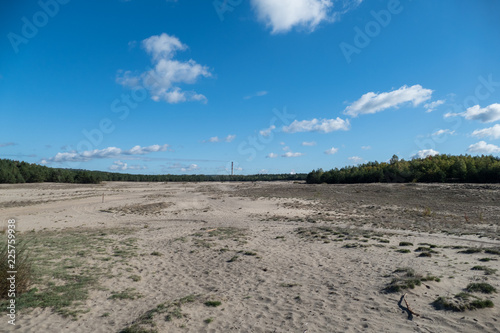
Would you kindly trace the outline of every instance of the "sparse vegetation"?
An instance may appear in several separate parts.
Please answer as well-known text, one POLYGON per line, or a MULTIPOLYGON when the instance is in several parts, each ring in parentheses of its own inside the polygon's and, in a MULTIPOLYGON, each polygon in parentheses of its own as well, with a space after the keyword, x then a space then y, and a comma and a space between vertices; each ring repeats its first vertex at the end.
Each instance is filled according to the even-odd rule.
POLYGON ((9 281, 10 275, 7 271, 16 271, 15 278, 15 282, 16 292, 18 296, 28 291, 34 279, 32 264, 32 259, 29 250, 29 241, 24 240, 17 235, 17 238, 11 238, 17 241, 15 244, 11 244, 10 248, 7 241, 8 237, 2 237, 0 244, 0 282, 0 299, 7 299, 8 297, 10 285, 9 281), (15 261, 11 261, 12 257, 7 256, 13 249, 15 252, 15 261))
POLYGON ((239 256, 236 255, 234 256, 227 261, 229 263, 234 262, 238 260, 239 256))
POLYGON ((189 295, 185 297, 172 302, 161 303, 154 308, 146 312, 134 321, 133 323, 119 332, 122 333, 155 333, 159 332, 154 328, 156 327, 155 318, 158 314, 165 314, 165 321, 169 322, 174 320, 183 318, 185 316, 182 312, 182 305, 189 303, 193 303, 200 297, 196 295, 189 295))
POLYGON ((208 307, 217 307, 221 305, 222 303, 219 301, 208 301, 204 302, 204 305, 208 307))
POLYGON ((143 297, 142 296, 141 294, 135 291, 135 288, 127 288, 126 290, 119 292, 111 292, 111 296, 108 298, 114 300, 116 299, 121 300, 129 299, 132 300, 139 298, 143 297))
POLYGON ((486 253, 491 254, 500 255, 500 248, 488 248, 483 251, 486 253))
POLYGON ((449 310, 457 312, 462 312, 468 310, 472 310, 486 308, 490 308, 494 306, 493 301, 485 299, 481 299, 475 296, 468 293, 460 293, 455 295, 453 299, 449 297, 445 297, 441 296, 432 303, 435 309, 440 310, 449 310))
POLYGON ((482 282, 480 283, 470 283, 466 288, 467 291, 470 292, 478 292, 486 294, 490 294, 495 293, 497 292, 495 288, 489 284, 487 283, 482 282))
MULTIPOLYGON (((63 231, 41 231, 18 236, 16 240, 26 241, 29 246, 31 261, 32 282, 36 287, 17 295, 16 306, 17 311, 27 308, 50 308, 60 315, 76 319, 80 314, 90 311, 84 304, 89 295, 89 290, 99 287, 97 283, 98 279, 108 275, 109 271, 105 268, 110 267, 120 261, 120 256, 114 257, 115 261, 104 261, 110 254, 125 251, 129 257, 136 254, 133 242, 127 241, 120 242, 112 237, 119 235, 130 234, 130 229, 121 229, 93 230, 81 228, 77 230, 70 229, 63 231), (93 257, 77 255, 84 252, 96 253, 93 257), (97 266, 93 260, 98 262, 97 266)), ((1 311, 5 311, 6 300, 0 302, 1 311)))
POLYGON ((470 254, 479 253, 483 251, 483 249, 479 248, 467 248, 467 249, 460 251, 459 252, 459 253, 470 254))
POLYGON ((413 244, 414 243, 403 241, 399 243, 399 246, 413 246, 413 244))
POLYGON ((491 275, 495 274, 497 270, 484 266, 477 265, 477 266, 472 267, 472 270, 477 270, 484 271, 485 275, 491 275))
POLYGON ((392 293, 399 292, 405 289, 413 289, 417 286, 421 286, 422 282, 429 281, 434 281, 439 282, 440 280, 439 278, 431 275, 423 276, 419 274, 415 273, 414 269, 407 267, 402 267, 404 268, 399 268, 394 271, 392 275, 396 275, 391 281, 383 290, 388 293, 392 293))
POLYGON ((131 275, 129 278, 135 282, 137 282, 141 280, 141 276, 137 275, 131 275))

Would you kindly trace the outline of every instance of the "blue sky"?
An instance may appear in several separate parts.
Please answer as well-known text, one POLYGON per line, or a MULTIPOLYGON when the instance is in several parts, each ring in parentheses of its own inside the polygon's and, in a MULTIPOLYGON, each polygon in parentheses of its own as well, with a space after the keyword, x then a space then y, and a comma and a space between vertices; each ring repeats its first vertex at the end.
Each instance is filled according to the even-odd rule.
POLYGON ((123 0, 94 1, 42 0, 3 4, 0 13, 2 23, 0 45, 0 157, 59 167, 150 174, 227 174, 232 160, 238 174, 307 172, 320 167, 326 169, 370 161, 386 161, 394 154, 406 159, 435 154, 500 154, 500 20, 500 2, 492 0, 466 1, 380 0, 227 0, 207 1, 123 0))

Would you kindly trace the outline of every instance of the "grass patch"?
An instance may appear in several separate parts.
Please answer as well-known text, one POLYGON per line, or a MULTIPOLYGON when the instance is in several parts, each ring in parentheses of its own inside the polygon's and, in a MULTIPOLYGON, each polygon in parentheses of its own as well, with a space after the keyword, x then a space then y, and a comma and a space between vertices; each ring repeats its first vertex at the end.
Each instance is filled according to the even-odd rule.
POLYGON ((432 253, 430 254, 434 253, 434 254, 438 253, 438 252, 434 250, 430 247, 419 246, 418 248, 413 251, 418 252, 419 252, 432 253))
POLYGON ((219 301, 208 301, 204 302, 204 305, 208 307, 217 307, 221 305, 222 303, 219 301))
POLYGON ((486 258, 482 258, 478 259, 479 261, 484 262, 488 262, 492 260, 493 260, 495 259, 484 257, 486 258))
POLYGON ((407 249, 399 249, 397 250, 396 251, 396 252, 403 253, 411 253, 411 250, 407 249))
POLYGON ((300 284, 294 283, 282 283, 281 282, 280 287, 291 288, 296 286, 300 286, 300 284))
POLYGON ((461 253, 470 254, 479 253, 483 251, 483 249, 479 248, 467 248, 467 249, 460 251, 457 253, 461 253))
POLYGON ((399 246, 413 246, 413 244, 414 243, 403 241, 399 243, 399 246))
POLYGON ((128 277, 135 282, 137 282, 141 280, 141 276, 137 275, 132 275, 128 277))
POLYGON ((472 267, 472 270, 477 270, 484 271, 485 275, 492 275, 496 273, 497 271, 498 270, 494 269, 484 266, 477 265, 477 266, 472 267))
POLYGON ((435 281, 439 283, 440 279, 431 275, 423 276, 421 274, 417 274, 412 268, 406 267, 401 268, 397 268, 393 273, 393 277, 391 281, 383 290, 384 292, 389 293, 394 293, 399 292, 406 289, 413 289, 417 286, 421 285, 423 281, 435 281))
POLYGON ((213 322, 214 318, 210 317, 211 318, 207 318, 203 321, 207 324, 211 324, 209 323, 213 322))
POLYGON ((490 254, 500 255, 500 248, 487 248, 489 249, 485 249, 484 252, 490 254))
POLYGON ((165 315, 164 319, 169 322, 178 319, 186 317, 182 312, 182 306, 187 303, 191 303, 198 299, 198 295, 189 295, 187 296, 169 303, 162 303, 158 305, 154 308, 146 312, 136 319, 132 324, 125 328, 120 331, 120 333, 157 333, 155 321, 156 316, 161 314, 165 315))
POLYGON ((467 291, 470 292, 478 292, 488 294, 496 293, 497 292, 495 288, 489 284, 484 282, 482 283, 470 283, 466 288, 467 291))
MULTIPOLYGON (((23 293, 17 294, 16 307, 17 311, 29 308, 50 308, 55 312, 63 316, 77 319, 78 315, 89 311, 85 304, 91 289, 98 288, 97 280, 109 276, 110 269, 115 262, 105 262, 102 258, 109 258, 114 252, 126 249, 133 254, 135 250, 133 241, 127 240, 123 242, 117 241, 116 236, 130 235, 131 229, 120 228, 106 229, 106 231, 80 228, 78 229, 67 229, 63 231, 42 231, 16 235, 16 241, 26 242, 29 247, 29 255, 31 259, 31 282, 34 287, 23 293), (95 256, 84 255, 89 253, 95 253, 95 256)), ((0 300, 0 312, 6 312, 7 300, 0 300)), ((16 283, 19 291, 20 282, 17 278, 16 283)), ((19 247, 16 255, 20 257, 19 247)), ((8 261, 3 259, 0 265, 8 261)))
POLYGON ((230 263, 233 262, 234 262, 238 260, 239 256, 236 255, 234 256, 226 262, 230 263))
POLYGON ((128 288, 123 291, 119 292, 111 292, 111 296, 107 299, 115 300, 116 299, 122 300, 129 299, 133 300, 139 298, 143 297, 142 296, 141 294, 135 291, 135 288, 128 288))
POLYGON ((468 293, 460 293, 451 298, 442 296, 437 298, 432 304, 435 309, 440 310, 448 310, 458 312, 463 312, 467 310, 472 310, 486 308, 492 308, 494 305, 491 300, 481 299, 475 296, 468 293))
POLYGON ((15 278, 16 296, 27 292, 32 284, 34 277, 33 275, 32 260, 28 247, 30 246, 29 242, 21 239, 20 240, 15 238, 16 234, 11 232, 15 229, 8 229, 12 231, 7 231, 8 235, 12 235, 10 240, 12 244, 8 244, 8 237, 2 237, 2 241, 0 247, 0 282, 0 299, 8 299, 10 284, 8 279, 12 275, 7 273, 9 271, 16 271, 15 278), (8 255, 10 253, 15 255, 15 258, 8 255), (13 239, 15 243, 12 242, 13 239))

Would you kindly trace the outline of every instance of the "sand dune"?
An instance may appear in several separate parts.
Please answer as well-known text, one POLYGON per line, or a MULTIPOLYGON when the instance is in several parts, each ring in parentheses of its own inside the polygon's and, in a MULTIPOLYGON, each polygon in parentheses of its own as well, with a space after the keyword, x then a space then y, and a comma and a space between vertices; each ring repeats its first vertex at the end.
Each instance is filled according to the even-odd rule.
POLYGON ((94 278, 83 289, 87 294, 63 308, 28 308, 19 310, 16 327, 1 323, 1 330, 17 332, 117 332, 142 328, 161 332, 500 332, 498 317, 499 295, 471 292, 472 296, 492 301, 496 307, 458 312, 434 308, 432 304, 438 297, 449 297, 451 301, 471 283, 485 282, 499 290, 499 247, 500 187, 488 185, 409 185, 386 184, 354 185, 310 185, 281 182, 277 183, 107 183, 99 185, 40 184, 0 185, 2 218, 16 218, 18 227, 25 236, 39 241, 33 243, 33 255, 46 271, 34 285, 42 293, 69 282, 68 276, 88 276, 94 278), (417 277, 435 277, 414 288, 391 293, 384 291, 394 278, 402 277, 402 268, 410 268, 417 277), (410 320, 403 304, 397 304, 406 291, 412 309, 421 315, 410 320), (469 248, 478 248, 476 253, 464 253, 469 248), (477 265, 491 270, 472 270, 477 265))

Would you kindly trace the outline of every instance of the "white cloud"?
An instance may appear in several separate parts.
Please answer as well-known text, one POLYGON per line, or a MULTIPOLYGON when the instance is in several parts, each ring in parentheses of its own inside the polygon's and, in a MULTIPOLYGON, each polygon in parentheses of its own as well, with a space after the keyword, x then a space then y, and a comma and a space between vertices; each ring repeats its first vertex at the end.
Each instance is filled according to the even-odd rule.
POLYGON ((364 150, 369 150, 373 147, 369 146, 362 146, 361 149, 364 150))
POLYGON ((295 120, 292 124, 283 127, 283 131, 288 133, 305 132, 319 132, 328 133, 333 131, 344 130, 349 130, 350 126, 349 120, 344 120, 338 117, 335 119, 323 119, 319 120, 315 118, 311 120, 307 120, 299 121, 295 120))
POLYGON ((259 172, 259 174, 268 174, 269 171, 266 169, 261 169, 259 172))
POLYGON ((316 144, 316 142, 312 141, 310 142, 302 142, 302 146, 315 146, 316 144))
POLYGON ((469 146, 467 150, 468 152, 473 153, 492 154, 496 154, 500 153, 500 147, 493 144, 488 144, 484 141, 481 141, 476 143, 469 146))
POLYGON ((290 152, 290 151, 280 156, 288 158, 293 157, 299 157, 304 155, 303 153, 295 152, 290 152))
POLYGON ((165 144, 166 145, 153 145, 145 147, 142 147, 138 145, 128 150, 122 152, 123 154, 128 155, 140 155, 147 154, 153 152, 165 151, 168 149, 169 145, 165 144))
POLYGON ((339 148, 337 148, 333 147, 329 149, 324 152, 324 153, 328 155, 332 155, 338 152, 339 148))
POLYGON ((261 130, 259 133, 261 133, 259 134, 265 137, 268 137, 271 133, 276 127, 277 126, 271 125, 269 128, 261 130))
POLYGON ((361 98, 350 105, 344 110, 344 114, 356 117, 361 114, 371 114, 382 111, 389 108, 396 108, 405 103, 411 102, 415 106, 416 106, 429 99, 430 99, 433 91, 429 89, 425 89, 420 85, 416 85, 409 87, 405 85, 398 89, 390 92, 377 93, 371 92, 364 94, 361 98))
POLYGON ((245 96, 244 99, 250 99, 254 97, 259 97, 267 95, 269 93, 266 91, 259 91, 251 95, 245 96))
POLYGON ((199 169, 199 166, 197 164, 183 165, 179 163, 175 163, 169 166, 168 165, 168 169, 179 170, 183 172, 197 170, 199 169))
POLYGON ((186 45, 180 42, 180 40, 174 36, 170 36, 164 32, 163 34, 159 35, 152 36, 144 40, 143 41, 143 46, 147 52, 151 54, 155 60, 158 59, 170 59, 174 56, 177 51, 182 51, 187 49, 186 45))
POLYGON ((210 77, 211 74, 208 67, 200 65, 191 59, 187 61, 180 61, 173 59, 177 51, 183 51, 187 49, 187 46, 174 36, 163 33, 164 34, 149 37, 141 42, 147 53, 151 55, 154 68, 141 74, 134 74, 130 71, 118 71, 116 82, 122 85, 133 88, 141 86, 149 90, 151 97, 154 101, 158 101, 163 100, 169 103, 178 103, 188 101, 199 101, 206 102, 206 97, 193 91, 183 91, 178 84, 193 84, 201 77, 210 77))
POLYGON ((285 1, 281 0, 252 0, 251 2, 260 20, 270 27, 273 34, 280 33, 284 33, 289 31, 295 27, 301 27, 313 32, 317 26, 322 22, 332 22, 340 15, 346 12, 360 4, 363 0, 344 0, 344 6, 340 12, 333 12, 334 0, 289 0, 285 1))
POLYGON ((472 136, 481 137, 489 137, 493 139, 499 139, 500 137, 500 124, 497 124, 492 127, 479 130, 475 130, 472 134, 472 136))
POLYGON ((169 147, 168 143, 163 145, 154 145, 146 147, 136 146, 128 150, 123 150, 119 148, 113 147, 108 147, 101 150, 97 149, 89 151, 78 152, 74 151, 70 152, 58 153, 55 156, 45 160, 47 162, 84 162, 89 161, 93 159, 112 158, 125 155, 140 155, 147 154, 153 152, 166 151, 169 147))
POLYGON ((445 103, 446 100, 438 100, 430 103, 426 103, 424 106, 425 109, 426 107, 426 112, 428 112, 428 113, 433 111, 439 106, 445 103))
POLYGON ((209 142, 213 143, 226 142, 230 143, 231 142, 236 138, 236 135, 231 135, 231 134, 224 138, 219 138, 218 136, 212 137, 205 141, 203 142, 209 142))
POLYGON ((148 168, 146 166, 134 165, 129 165, 126 163, 119 160, 115 161, 114 161, 112 165, 109 168, 109 170, 119 170, 123 171, 128 170, 143 170, 148 168))
POLYGON ((425 158, 429 156, 434 156, 439 154, 439 152, 432 149, 426 149, 418 151, 415 155, 414 155, 411 157, 416 158, 425 158))
POLYGON ((290 151, 291 150, 289 146, 286 146, 281 149, 284 151, 290 151))
POLYGON ((441 135, 446 134, 452 135, 456 133, 455 132, 453 129, 453 131, 449 129, 440 129, 430 135, 432 136, 437 136, 441 135))
POLYGON ((272 29, 272 33, 280 33, 287 32, 295 26, 303 26, 312 31, 313 31, 320 22, 328 19, 329 11, 333 4, 332 0, 291 0, 287 1, 279 0, 252 0, 252 4, 257 12, 259 19, 266 23, 266 25, 272 29))
POLYGON ((351 156, 353 157, 348 157, 348 161, 349 159, 352 163, 358 165, 356 164, 361 164, 364 160, 364 159, 358 156, 351 156))
POLYGON ((494 122, 500 120, 500 104, 495 103, 482 108, 478 105, 476 105, 467 109, 466 112, 458 113, 449 113, 445 114, 445 118, 457 116, 461 116, 468 120, 476 120, 485 123, 494 122))
POLYGON ((200 169, 198 168, 200 167, 196 164, 192 164, 187 167, 182 167, 180 170, 184 172, 188 171, 192 171, 200 169))
POLYGON ((268 158, 276 158, 280 155, 274 153, 270 153, 265 157, 268 158))

